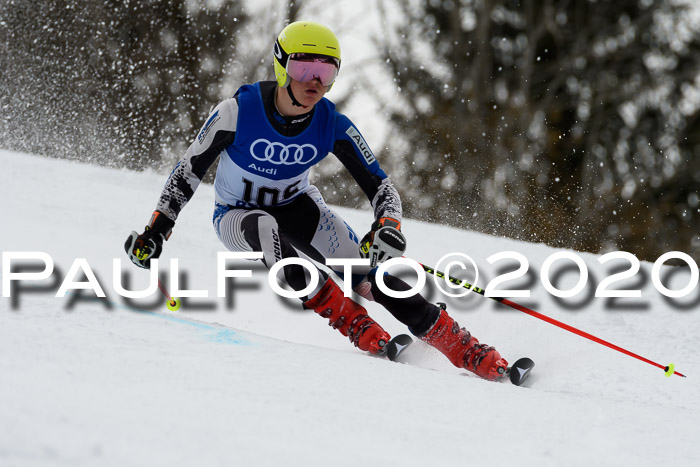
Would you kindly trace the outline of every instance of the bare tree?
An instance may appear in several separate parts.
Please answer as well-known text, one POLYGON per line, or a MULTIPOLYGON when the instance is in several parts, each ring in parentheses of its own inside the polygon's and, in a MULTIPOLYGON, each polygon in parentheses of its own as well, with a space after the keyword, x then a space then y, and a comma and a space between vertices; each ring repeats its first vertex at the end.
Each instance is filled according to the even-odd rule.
POLYGON ((13 148, 54 156, 77 158, 97 163, 138 168, 157 166, 163 159, 168 166, 196 131, 211 106, 221 99, 220 90, 231 60, 236 54, 236 29, 246 21, 239 2, 195 3, 184 0, 165 0, 157 2, 27 0, 6 3, 1 14, 0 35, 3 51, 0 61, 3 91, 0 102, 4 110, 3 143, 13 148))
POLYGON ((401 100, 384 102, 392 111, 395 133, 387 156, 408 182, 403 186, 407 214, 492 233, 590 251, 606 248, 626 248, 649 260, 670 248, 692 251, 699 257, 697 191, 700 175, 697 141, 698 127, 697 108, 688 97, 698 84, 698 27, 689 23, 684 7, 665 1, 563 1, 521 2, 513 0, 446 0, 426 2, 395 2, 403 20, 384 18, 393 27, 379 41, 383 59, 390 65, 401 100))

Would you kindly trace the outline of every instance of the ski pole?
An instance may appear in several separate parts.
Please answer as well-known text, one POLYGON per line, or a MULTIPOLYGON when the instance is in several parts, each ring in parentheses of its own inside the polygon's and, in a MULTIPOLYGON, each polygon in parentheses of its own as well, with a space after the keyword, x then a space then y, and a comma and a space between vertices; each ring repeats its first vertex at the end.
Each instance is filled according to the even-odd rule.
MULTIPOLYGON (((579 329, 518 304, 508 299, 501 297, 487 297, 517 310, 583 337, 640 360, 656 367, 663 369, 668 378, 673 374, 686 378, 686 376, 675 370, 674 364, 670 364, 665 366, 650 360, 618 346, 579 329)), ((485 290, 470 284, 466 281, 449 276, 442 272, 421 263, 419 263, 426 272, 434 275, 439 278, 448 280, 450 282, 465 288, 480 295, 485 296, 485 290)))
POLYGON ((181 304, 180 299, 171 297, 168 291, 163 284, 159 277, 158 279, 158 287, 159 289, 165 297, 167 301, 166 305, 168 309, 172 311, 176 311, 180 308, 181 304))

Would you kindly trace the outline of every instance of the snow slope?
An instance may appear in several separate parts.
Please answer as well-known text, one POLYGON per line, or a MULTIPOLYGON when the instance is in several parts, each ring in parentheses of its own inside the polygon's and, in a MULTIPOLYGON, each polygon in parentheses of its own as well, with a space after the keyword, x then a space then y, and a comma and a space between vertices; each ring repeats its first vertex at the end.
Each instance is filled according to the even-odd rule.
MULTIPOLYGON (((446 301, 453 316, 483 341, 494 345, 510 360, 527 354, 538 363, 528 387, 482 381, 457 369, 420 342, 410 349, 412 364, 397 364, 367 356, 353 347, 319 317, 268 290, 266 271, 247 261, 236 266, 255 269, 251 279, 236 279, 226 298, 216 299, 216 254, 223 250, 211 227, 213 189, 203 185, 182 214, 164 253, 161 270, 166 274, 169 258, 177 258, 188 289, 208 290, 209 298, 191 299, 176 313, 166 311, 161 296, 127 302, 113 290, 112 258, 122 258, 122 274, 134 290, 147 287, 148 273, 129 265, 121 246, 131 229, 140 231, 150 216, 165 177, 159 174, 125 172, 0 150, 0 244, 3 252, 40 251, 52 256, 57 269, 47 281, 22 282, 11 298, 0 298, 0 466, 259 465, 526 465, 700 465, 700 397, 697 337, 700 333, 698 286, 687 298, 672 301, 662 297, 651 282, 651 264, 642 263, 642 272, 618 285, 642 289, 642 298, 612 300, 592 297, 596 284, 616 270, 613 263, 599 264, 597 255, 579 254, 590 270, 590 287, 571 299, 555 299, 541 284, 539 273, 546 258, 558 250, 407 220, 404 229, 409 241, 408 255, 429 265, 450 251, 469 254, 479 266, 482 286, 514 262, 487 263, 486 258, 497 252, 516 251, 528 257, 530 275, 501 287, 531 289, 532 296, 517 301, 665 365, 671 362, 689 378, 667 377, 658 369, 474 294, 463 299, 448 299, 433 288, 427 291, 432 301, 446 301), (91 291, 73 290, 63 299, 54 296, 75 258, 85 258, 108 297, 98 301, 91 291)), ((368 210, 338 210, 361 235, 372 220, 368 210)), ((376 304, 365 303, 371 314, 393 334, 406 331, 376 304)), ((666 286, 678 290, 688 283, 687 270, 666 268, 666 286)), ((579 276, 562 267, 552 272, 553 282, 561 289, 571 288, 579 276)))

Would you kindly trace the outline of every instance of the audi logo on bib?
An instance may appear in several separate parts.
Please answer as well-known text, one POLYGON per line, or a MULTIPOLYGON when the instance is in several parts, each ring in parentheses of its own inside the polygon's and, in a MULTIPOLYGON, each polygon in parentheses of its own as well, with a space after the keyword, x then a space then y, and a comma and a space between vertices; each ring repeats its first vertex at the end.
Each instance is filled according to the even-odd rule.
POLYGON ((266 162, 276 165, 303 165, 308 164, 315 159, 318 153, 316 147, 310 144, 292 144, 286 145, 282 143, 270 141, 262 138, 253 142, 250 148, 250 152, 253 158, 259 161, 266 162))

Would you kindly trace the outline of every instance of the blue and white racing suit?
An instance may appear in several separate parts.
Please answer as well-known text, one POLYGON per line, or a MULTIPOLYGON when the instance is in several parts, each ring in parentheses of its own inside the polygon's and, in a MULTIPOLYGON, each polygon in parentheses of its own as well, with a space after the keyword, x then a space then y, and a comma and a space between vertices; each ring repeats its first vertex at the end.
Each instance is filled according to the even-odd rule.
MULTIPOLYGON (((277 86, 274 81, 243 85, 232 98, 223 101, 214 109, 182 159, 178 162, 166 183, 156 208, 173 221, 191 198, 208 169, 220 157, 215 180, 215 208, 213 220, 218 237, 230 251, 262 251, 264 264, 269 268, 279 260, 290 257, 307 257, 324 264, 326 258, 359 258, 358 237, 344 220, 327 206, 319 190, 309 182, 309 170, 331 153, 337 157, 367 195, 376 219, 387 217, 402 220, 400 197, 359 131, 347 117, 335 110, 335 105, 325 97, 307 114, 286 118, 278 112, 274 103, 277 86)), ((420 296, 397 301, 379 292, 374 281, 365 271, 352 275, 353 286, 365 297, 380 302, 401 321, 412 326, 428 312, 435 314, 433 307, 420 296)), ((302 266, 286 266, 283 279, 296 291, 307 287, 307 278, 302 266)), ((404 291, 408 286, 396 278, 389 287, 404 291)))

